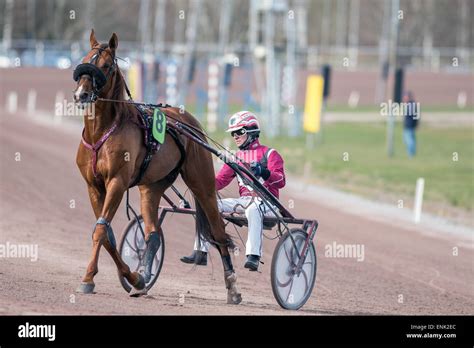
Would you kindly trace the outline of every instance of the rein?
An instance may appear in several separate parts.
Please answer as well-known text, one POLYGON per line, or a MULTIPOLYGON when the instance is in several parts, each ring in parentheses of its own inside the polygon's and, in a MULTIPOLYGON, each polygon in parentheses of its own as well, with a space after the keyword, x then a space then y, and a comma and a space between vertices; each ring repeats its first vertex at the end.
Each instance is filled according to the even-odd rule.
MULTIPOLYGON (((168 107, 172 106, 168 104, 160 104, 162 103, 156 104, 139 102, 135 102, 131 97, 130 100, 114 100, 116 99, 101 98, 101 97, 96 100, 101 101, 108 102, 123 103, 138 106, 142 106, 151 108, 164 107, 168 107)), ((191 128, 210 140, 214 143, 219 145, 219 147, 223 148, 225 151, 225 148, 214 140, 204 131, 192 125, 185 123, 184 124, 187 126, 191 128)), ((184 123, 183 122, 169 115, 166 115, 166 117, 175 121, 182 123, 184 123)), ((125 82, 125 86, 128 92, 128 89, 125 82)))
MULTIPOLYGON (((187 123, 184 123, 176 118, 166 114, 167 118, 185 125, 193 130, 197 132, 210 141, 217 147, 221 149, 221 151, 226 153, 229 155, 234 156, 234 154, 217 141, 208 135, 205 131, 187 123)), ((130 100, 119 100, 104 98, 99 98, 96 100, 107 102, 119 103, 123 103, 138 106, 142 106, 152 108, 160 107, 164 107, 171 106, 168 104, 157 104, 138 102, 133 101, 133 100, 129 94, 130 100)), ((250 164, 243 161, 241 161, 244 165, 250 166, 250 164)), ((129 93, 126 83, 125 82, 125 87, 128 93, 129 93)))

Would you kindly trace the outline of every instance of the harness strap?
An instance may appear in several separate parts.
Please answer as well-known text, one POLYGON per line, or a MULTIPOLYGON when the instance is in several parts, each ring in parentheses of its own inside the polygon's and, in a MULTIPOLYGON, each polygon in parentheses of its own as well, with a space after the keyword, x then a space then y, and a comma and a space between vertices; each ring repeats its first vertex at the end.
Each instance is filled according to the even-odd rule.
POLYGON ((117 124, 115 122, 112 127, 94 144, 90 144, 85 141, 84 136, 85 129, 83 129, 82 138, 82 143, 86 148, 92 152, 92 158, 91 160, 92 164, 92 168, 93 174, 96 179, 98 178, 97 169, 97 158, 98 152, 101 147, 105 142, 117 128, 117 124))
MULTIPOLYGON (((130 100, 133 100, 131 93, 127 84, 125 78, 124 79, 122 74, 122 77, 124 84, 125 89, 128 96, 130 100)), ((121 75, 121 70, 120 73, 121 75)))
POLYGON ((184 146, 182 143, 175 130, 170 128, 166 128, 167 132, 172 136, 180 151, 181 156, 179 161, 175 168, 164 178, 171 184, 175 181, 181 169, 181 167, 184 162, 186 155, 185 151, 184 146))
POLYGON ((151 161, 153 154, 150 148, 148 147, 147 146, 147 151, 144 159, 140 167, 139 172, 137 176, 129 187, 129 188, 133 187, 139 183, 143 177, 151 161))
MULTIPOLYGON (((136 107, 140 115, 140 119, 143 123, 143 127, 139 127, 144 130, 145 135, 146 154, 144 159, 140 167, 139 172, 137 176, 130 185, 129 188, 130 188, 138 184, 142 179, 152 159, 154 152, 153 147, 150 145, 148 133, 149 131, 147 123, 145 119, 146 115, 142 109, 137 106, 136 107)), ((167 123, 165 131, 172 137, 179 149, 180 153, 180 159, 177 164, 175 168, 169 173, 161 180, 165 180, 171 185, 176 179, 181 169, 181 167, 184 162, 186 153, 183 145, 175 130, 172 128, 170 128, 167 123)), ((166 104, 164 105, 160 103, 156 106, 163 108, 170 107, 170 105, 166 104)), ((159 145, 157 150, 160 148, 159 145)))
MULTIPOLYGON (((181 156, 179 161, 175 168, 168 174, 167 174, 163 180, 167 180, 171 185, 175 181, 183 163, 185 159, 185 150, 183 145, 179 138, 173 129, 167 128, 166 131, 174 140, 178 147, 180 151, 181 156)), ((150 163, 153 156, 153 152, 152 152, 151 148, 147 148, 147 152, 145 157, 140 167, 139 173, 135 179, 129 187, 130 188, 136 185, 140 182, 144 175, 150 163)))

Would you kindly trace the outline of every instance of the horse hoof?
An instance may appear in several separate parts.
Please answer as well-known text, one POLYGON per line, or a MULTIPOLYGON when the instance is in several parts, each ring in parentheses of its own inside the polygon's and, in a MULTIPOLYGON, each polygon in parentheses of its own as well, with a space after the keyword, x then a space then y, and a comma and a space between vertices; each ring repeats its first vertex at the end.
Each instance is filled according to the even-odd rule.
POLYGON ((93 294, 95 285, 94 283, 88 283, 82 282, 76 290, 77 293, 89 294, 93 294))
POLYGON ((240 293, 231 293, 229 290, 227 298, 227 304, 232 304, 236 305, 241 303, 242 299, 242 297, 240 293))
POLYGON ((135 272, 135 273, 137 276, 138 277, 136 283, 134 284, 133 285, 134 288, 138 290, 142 290, 144 289, 146 285, 144 277, 139 273, 135 272))
POLYGON ((129 294, 130 297, 139 297, 147 295, 148 292, 146 288, 140 290, 132 288, 129 294))

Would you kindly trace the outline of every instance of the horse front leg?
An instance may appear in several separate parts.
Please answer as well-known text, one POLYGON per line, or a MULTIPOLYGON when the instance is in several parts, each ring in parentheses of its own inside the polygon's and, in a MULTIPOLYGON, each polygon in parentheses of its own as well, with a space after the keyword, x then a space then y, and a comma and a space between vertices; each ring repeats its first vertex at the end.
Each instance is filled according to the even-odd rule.
POLYGON ((110 224, 119 206, 124 194, 128 187, 128 180, 122 180, 119 178, 113 178, 107 185, 107 192, 101 216, 105 221, 104 225, 100 225, 102 228, 103 234, 106 238, 104 245, 107 250, 116 264, 119 272, 134 288, 139 290, 144 289, 145 285, 144 278, 137 272, 131 272, 130 268, 123 260, 117 249, 114 235, 110 224))
MULTIPOLYGON (((95 285, 93 279, 98 272, 98 261, 101 245, 102 247, 103 242, 102 238, 97 234, 93 232, 92 239, 93 243, 91 256, 88 265, 85 276, 83 277, 82 282, 76 291, 82 293, 93 293, 95 285)), ((105 193, 106 192, 95 186, 89 185, 88 190, 90 201, 95 215, 97 220, 99 218, 103 207, 105 197, 105 193)))
MULTIPOLYGON (((110 254, 116 265, 120 274, 124 277, 137 289, 142 289, 146 286, 143 278, 138 272, 131 272, 129 267, 122 259, 116 247, 115 237, 110 224, 119 206, 127 186, 123 183, 126 181, 118 178, 113 178, 106 184, 106 192, 104 202, 93 233, 93 256, 90 265, 90 270, 97 273, 97 265, 100 248, 103 245, 110 254)), ((89 267, 85 278, 82 287, 86 289, 85 293, 91 286, 93 291, 94 284, 92 279, 88 278, 89 272, 89 267)))

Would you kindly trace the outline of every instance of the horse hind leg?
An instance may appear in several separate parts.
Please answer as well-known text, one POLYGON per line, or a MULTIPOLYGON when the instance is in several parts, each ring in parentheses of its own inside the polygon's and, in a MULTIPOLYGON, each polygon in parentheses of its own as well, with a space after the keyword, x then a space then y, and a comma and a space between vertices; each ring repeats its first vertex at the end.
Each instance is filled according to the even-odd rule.
POLYGON ((205 239, 210 237, 212 241, 217 242, 217 247, 221 256, 224 269, 224 278, 227 291, 227 303, 232 304, 239 304, 242 299, 241 294, 236 286, 237 277, 233 268, 232 261, 228 249, 232 244, 230 237, 225 232, 225 228, 217 206, 217 201, 215 187, 215 181, 212 164, 212 161, 209 166, 204 165, 203 161, 199 161, 201 166, 199 169, 192 165, 188 164, 183 172, 183 179, 194 195, 196 200, 196 225, 199 236, 203 235, 205 239))
MULTIPOLYGON (((207 210, 202 206, 202 201, 196 196, 196 217, 198 227, 199 225, 199 220, 215 221, 216 225, 209 224, 211 232, 211 236, 217 243, 217 248, 221 256, 224 270, 224 279, 227 292, 227 304, 238 304, 242 301, 242 297, 237 285, 237 276, 234 269, 229 251, 229 245, 232 244, 230 239, 225 232, 224 225, 218 212, 218 218, 214 220, 209 219, 207 211, 212 211, 214 211, 212 201, 212 199, 216 200, 215 196, 213 197, 207 197, 204 202, 212 202, 207 205, 205 204, 208 208, 207 210), (222 231, 220 234, 213 231, 222 231)), ((198 228, 198 233, 199 235, 203 234, 203 231, 198 228)), ((217 202, 216 204, 216 212, 217 210, 217 202)), ((202 226, 206 226, 205 222, 202 226)))

